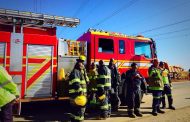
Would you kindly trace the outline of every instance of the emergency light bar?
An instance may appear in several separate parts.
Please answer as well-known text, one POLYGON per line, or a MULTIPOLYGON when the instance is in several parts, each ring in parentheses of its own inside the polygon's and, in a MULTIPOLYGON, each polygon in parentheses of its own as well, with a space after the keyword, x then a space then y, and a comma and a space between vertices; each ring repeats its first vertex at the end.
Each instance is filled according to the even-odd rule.
POLYGON ((9 24, 7 25, 14 24, 19 24, 35 26, 50 27, 60 26, 75 27, 80 23, 80 20, 76 18, 68 18, 61 16, 57 16, 42 14, 37 13, 29 12, 20 11, 16 10, 0 9, 0 24, 9 24))
POLYGON ((151 41, 151 39, 149 38, 147 38, 141 35, 133 36, 126 35, 122 33, 112 32, 101 30, 90 28, 89 28, 87 32, 89 32, 93 34, 101 35, 110 36, 120 37, 127 38, 138 39, 140 42, 140 40, 147 41, 151 41))

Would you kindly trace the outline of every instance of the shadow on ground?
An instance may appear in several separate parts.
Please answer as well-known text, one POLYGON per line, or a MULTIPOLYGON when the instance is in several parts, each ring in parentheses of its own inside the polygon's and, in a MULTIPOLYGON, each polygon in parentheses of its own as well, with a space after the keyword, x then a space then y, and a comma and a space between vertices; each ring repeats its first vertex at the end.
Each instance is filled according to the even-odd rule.
POLYGON ((69 119, 69 115, 65 114, 69 111, 69 102, 67 101, 49 101, 47 102, 38 102, 22 103, 22 107, 21 116, 17 117, 16 115, 16 118, 23 118, 27 121, 35 121, 39 122, 52 121, 60 121, 67 122, 69 119))

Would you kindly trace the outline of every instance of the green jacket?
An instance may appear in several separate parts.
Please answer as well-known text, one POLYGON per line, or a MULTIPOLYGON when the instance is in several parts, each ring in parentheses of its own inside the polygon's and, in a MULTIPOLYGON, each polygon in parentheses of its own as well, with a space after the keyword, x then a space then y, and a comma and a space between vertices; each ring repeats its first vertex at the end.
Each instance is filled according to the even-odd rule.
POLYGON ((19 92, 17 86, 12 80, 12 78, 2 66, 0 66, 0 107, 1 107, 12 101, 17 97, 19 97, 19 92))
POLYGON ((162 79, 161 73, 160 69, 153 67, 152 66, 149 70, 149 84, 148 82, 149 86, 149 89, 152 90, 163 90, 164 85, 162 79))

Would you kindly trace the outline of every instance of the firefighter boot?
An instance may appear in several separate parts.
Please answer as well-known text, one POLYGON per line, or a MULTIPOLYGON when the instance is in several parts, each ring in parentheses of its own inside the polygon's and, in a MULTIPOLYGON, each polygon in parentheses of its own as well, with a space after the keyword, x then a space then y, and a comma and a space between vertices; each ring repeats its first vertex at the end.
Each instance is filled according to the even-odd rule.
POLYGON ((128 116, 131 118, 135 118, 136 117, 133 111, 134 110, 129 110, 128 112, 128 116))
POLYGON ((169 109, 175 110, 175 107, 171 104, 173 104, 173 100, 172 96, 168 96, 169 109))
POLYGON ((153 116, 157 116, 157 109, 155 108, 153 108, 152 114, 153 116))
POLYGON ((171 104, 173 104, 173 100, 172 96, 168 96, 169 109, 175 110, 175 107, 171 104))
POLYGON ((161 107, 157 107, 157 111, 158 113, 162 113, 162 114, 166 112, 164 111, 163 111, 159 108, 161 107))
POLYGON ((141 117, 143 116, 141 112, 140 111, 136 111, 134 112, 136 116, 141 117))
POLYGON ((140 113, 139 109, 136 109, 134 112, 136 116, 141 117, 143 116, 141 112, 140 113))

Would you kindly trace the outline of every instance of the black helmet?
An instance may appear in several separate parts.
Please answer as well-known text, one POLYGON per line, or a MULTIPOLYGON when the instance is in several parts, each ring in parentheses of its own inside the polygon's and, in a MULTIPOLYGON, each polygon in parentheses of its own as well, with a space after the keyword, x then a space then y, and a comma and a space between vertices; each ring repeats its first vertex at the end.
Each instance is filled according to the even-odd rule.
POLYGON ((164 64, 165 63, 161 61, 159 64, 159 66, 163 66, 164 64))
POLYGON ((131 65, 131 67, 136 66, 137 66, 137 64, 133 62, 131 65))
POLYGON ((101 59, 99 62, 99 65, 103 65, 104 63, 103 59, 102 61, 101 59))

